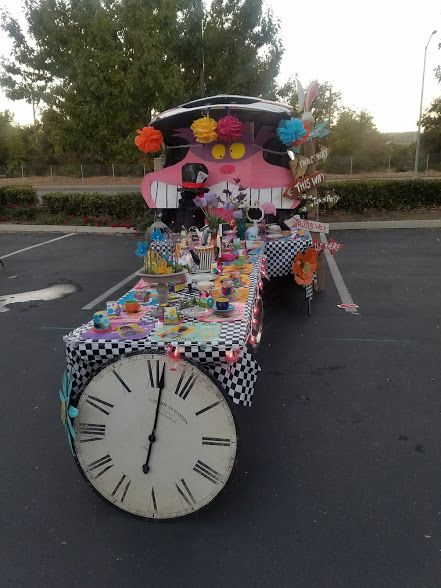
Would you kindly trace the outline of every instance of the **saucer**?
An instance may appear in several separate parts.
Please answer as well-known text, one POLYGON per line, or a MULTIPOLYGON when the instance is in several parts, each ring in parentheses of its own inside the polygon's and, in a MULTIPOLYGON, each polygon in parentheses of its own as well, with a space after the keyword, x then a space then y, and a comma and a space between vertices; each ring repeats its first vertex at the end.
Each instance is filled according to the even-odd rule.
POLYGON ((214 308, 213 307, 213 311, 216 313, 222 314, 226 314, 231 312, 235 310, 235 306, 234 304, 230 304, 227 310, 222 310, 214 308))

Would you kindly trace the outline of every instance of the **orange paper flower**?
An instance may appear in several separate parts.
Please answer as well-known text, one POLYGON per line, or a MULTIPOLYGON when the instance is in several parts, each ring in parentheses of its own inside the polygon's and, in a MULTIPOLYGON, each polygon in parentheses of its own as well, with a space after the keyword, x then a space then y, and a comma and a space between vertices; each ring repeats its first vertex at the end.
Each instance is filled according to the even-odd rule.
POLYGON ((294 259, 293 270, 295 282, 300 285, 310 285, 312 282, 314 277, 314 273, 317 269, 318 265, 318 252, 313 248, 309 248, 304 252, 297 253, 294 259))
POLYGON ((137 130, 138 136, 135 137, 135 144, 142 152, 147 153, 155 153, 160 151, 163 143, 163 137, 162 132, 149 126, 137 130))

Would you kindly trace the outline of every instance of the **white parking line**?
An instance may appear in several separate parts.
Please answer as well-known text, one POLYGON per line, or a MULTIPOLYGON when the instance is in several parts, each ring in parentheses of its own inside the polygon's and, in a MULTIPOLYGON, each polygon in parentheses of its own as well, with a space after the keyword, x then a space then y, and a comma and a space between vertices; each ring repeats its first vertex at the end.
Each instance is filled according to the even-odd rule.
MULTIPOLYGON (((341 299, 342 304, 354 305, 354 302, 344 281, 334 258, 329 249, 325 249, 324 253, 328 264, 329 269, 335 284, 336 288, 341 299)), ((320 233, 320 239, 322 243, 328 243, 326 236, 322 233, 320 233)), ((354 314, 359 314, 356 308, 345 309, 345 310, 354 314)))
POLYGON ((96 306, 101 301, 109 298, 109 296, 119 289, 138 275, 135 271, 134 273, 125 278, 96 298, 86 305, 81 308, 84 310, 89 310, 96 306))
POLYGON ((4 255, 0 255, 0 259, 5 259, 11 256, 19 254, 32 249, 38 247, 57 241, 74 235, 77 233, 69 233, 53 239, 39 243, 10 253, 4 255))

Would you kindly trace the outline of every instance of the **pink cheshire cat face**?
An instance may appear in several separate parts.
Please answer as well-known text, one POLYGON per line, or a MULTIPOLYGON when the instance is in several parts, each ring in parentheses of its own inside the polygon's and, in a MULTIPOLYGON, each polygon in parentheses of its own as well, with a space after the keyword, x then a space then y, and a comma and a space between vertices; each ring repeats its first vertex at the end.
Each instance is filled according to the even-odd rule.
POLYGON ((240 140, 227 144, 220 141, 205 145, 196 143, 192 132, 189 128, 176 130, 173 135, 187 140, 189 147, 187 155, 178 163, 165 168, 157 172, 151 172, 145 176, 141 186, 141 193, 150 208, 177 208, 179 201, 178 189, 182 183, 181 169, 185 163, 203 163, 208 169, 209 175, 205 184, 211 191, 221 196, 224 189, 236 190, 238 178, 242 186, 247 188, 249 204, 271 202, 278 208, 293 208, 294 200, 282 197, 282 193, 292 179, 290 170, 268 163, 264 160, 261 146, 274 135, 274 129, 263 127, 253 142, 251 126, 246 125, 245 131, 240 140))

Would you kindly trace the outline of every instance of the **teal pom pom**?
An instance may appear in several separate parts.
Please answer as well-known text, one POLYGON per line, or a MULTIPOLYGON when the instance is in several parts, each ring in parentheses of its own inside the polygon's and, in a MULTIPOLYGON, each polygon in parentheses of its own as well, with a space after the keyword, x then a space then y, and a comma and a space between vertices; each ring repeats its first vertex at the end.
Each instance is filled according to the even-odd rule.
POLYGON ((278 137, 283 144, 287 146, 291 145, 295 142, 303 137, 307 132, 301 119, 297 118, 281 120, 277 128, 277 133, 278 137))

